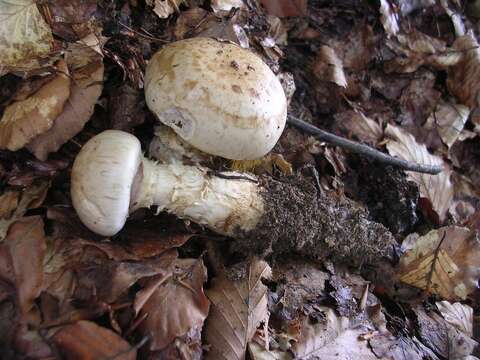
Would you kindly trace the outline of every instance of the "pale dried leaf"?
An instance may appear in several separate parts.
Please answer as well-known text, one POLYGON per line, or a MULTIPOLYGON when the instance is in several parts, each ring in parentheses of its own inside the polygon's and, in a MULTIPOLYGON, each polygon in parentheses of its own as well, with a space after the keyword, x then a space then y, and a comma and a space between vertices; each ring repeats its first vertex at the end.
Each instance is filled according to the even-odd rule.
POLYGON ((377 144, 383 137, 383 130, 377 122, 369 118, 359 111, 348 110, 344 112, 335 114, 334 117, 336 121, 336 125, 346 133, 350 133, 363 142, 371 144, 377 144))
POLYGON ((337 315, 333 309, 322 306, 317 307, 325 314, 325 318, 316 323, 312 323, 307 316, 301 324, 301 334, 298 342, 294 344, 293 349, 296 358, 308 360, 321 359, 331 360, 338 359, 344 359, 379 360, 371 351, 366 340, 361 340, 360 337, 365 331, 360 328, 351 328, 349 322, 348 318, 337 315))
POLYGON ((461 103, 468 106, 472 110, 479 106, 478 97, 480 89, 480 52, 479 45, 474 35, 470 33, 459 38, 454 42, 453 47, 456 51, 462 54, 462 60, 455 66, 451 67, 448 71, 447 86, 451 94, 453 94, 459 101, 461 103))
POLYGON ((57 65, 59 72, 51 81, 47 83, 31 96, 24 100, 14 102, 7 106, 0 122, 0 148, 15 151, 23 147, 37 136, 49 130, 53 125, 55 120, 62 111, 67 100, 70 94, 70 85, 71 81, 68 75, 68 71, 64 61, 60 61, 57 65))
POLYGON ((405 246, 407 250, 400 259, 398 270, 398 277, 400 281, 450 300, 463 299, 477 288, 477 282, 480 275, 480 269, 477 262, 480 257, 480 245, 475 231, 465 228, 454 226, 450 226, 431 231, 425 235, 417 238, 411 236, 405 246))
POLYGON ((255 342, 250 342, 248 345, 249 354, 252 360, 292 360, 293 358, 290 353, 278 350, 268 350, 263 347, 255 342))
POLYGON ((13 266, 19 304, 21 312, 25 315, 31 308, 35 298, 39 296, 43 288, 43 263, 46 251, 46 243, 44 231, 44 224, 41 216, 33 216, 29 217, 25 217, 13 223, 9 230, 5 240, 5 244, 8 249, 13 262, 13 266))
POLYGON ((148 5, 153 7, 153 10, 158 17, 162 19, 166 19, 171 15, 176 12, 180 12, 179 7, 185 0, 146 0, 148 5))
POLYGON ((437 216, 440 223, 444 221, 451 202, 453 197, 453 187, 450 180, 451 170, 446 167, 444 161, 440 158, 429 153, 425 145, 417 143, 414 137, 400 128, 389 124, 386 129, 385 133, 391 140, 386 145, 389 153, 405 160, 427 165, 441 165, 445 168, 439 175, 432 175, 413 172, 407 172, 408 177, 418 185, 421 197, 428 200, 437 216))
POLYGON ((261 282, 262 278, 270 278, 271 270, 266 262, 259 260, 252 260, 245 278, 237 281, 231 281, 224 274, 212 280, 212 287, 206 293, 212 304, 211 310, 205 326, 205 337, 210 349, 205 358, 210 359, 225 359, 232 360, 245 358, 248 343, 252 338, 257 328, 261 322, 266 320, 268 315, 267 304, 267 287, 261 282))
POLYGON ((437 307, 445 320, 447 322, 455 327, 470 337, 474 336, 473 335, 473 309, 468 305, 463 304, 459 303, 451 303, 447 301, 436 302, 437 307))
POLYGON ((53 37, 50 28, 41 15, 34 0, 0 0, 0 76, 12 71, 27 71, 41 67, 39 60, 49 54, 52 49, 53 43, 53 37))
POLYGON ((73 79, 70 96, 65 105, 61 114, 56 118, 53 126, 46 132, 36 137, 33 141, 28 144, 27 148, 40 160, 46 160, 49 153, 57 151, 61 146, 82 130, 84 126, 89 120, 94 111, 94 107, 103 89, 103 82, 104 66, 102 60, 88 65, 74 72, 72 76, 73 79))
POLYGON ((387 34, 387 36, 393 36, 397 34, 399 30, 398 20, 398 16, 389 3, 388 0, 380 0, 380 15, 381 13, 380 19, 387 34))
POLYGON ((22 217, 28 209, 33 208, 40 206, 43 201, 46 197, 49 186, 49 182, 43 182, 38 184, 30 186, 21 192, 19 195, 20 196, 18 204, 13 213, 9 217, 4 219, 0 219, 0 242, 2 242, 6 235, 10 225, 14 222, 22 217))
POLYGON ((212 0, 211 2, 211 6, 214 11, 214 12, 223 11, 229 11, 233 8, 242 8, 245 6, 242 0, 212 0))
POLYGON ((343 69, 343 65, 341 59, 339 59, 334 50, 330 46, 322 45, 320 50, 315 60, 313 67, 313 71, 316 76, 320 79, 324 81, 332 82, 338 85, 338 86, 346 88, 347 86, 347 81, 343 69))
POLYGON ((163 349, 178 337, 182 336, 195 327, 201 326, 207 316, 210 304, 203 291, 203 284, 207 278, 206 269, 201 259, 177 259, 172 266, 166 269, 164 274, 151 279, 144 289, 138 292, 135 299, 134 308, 139 317, 148 315, 138 328, 143 335, 149 334, 152 338, 149 346, 150 350, 154 351, 163 349))
POLYGON ((469 117, 470 112, 469 108, 463 105, 451 103, 440 103, 427 120, 427 124, 430 123, 435 125, 440 136, 444 144, 449 148, 458 140, 469 117))

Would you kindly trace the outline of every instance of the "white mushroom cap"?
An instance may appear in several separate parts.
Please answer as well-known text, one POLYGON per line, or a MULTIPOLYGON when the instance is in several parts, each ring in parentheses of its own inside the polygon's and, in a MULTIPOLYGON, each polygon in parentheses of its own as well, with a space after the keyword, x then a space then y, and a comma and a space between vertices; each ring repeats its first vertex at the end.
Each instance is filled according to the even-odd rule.
POLYGON ((235 160, 255 159, 263 156, 271 150, 278 140, 285 126, 287 110, 287 101, 280 82, 272 71, 257 55, 234 44, 207 38, 193 38, 172 43, 166 46, 152 57, 147 67, 145 79, 145 92, 147 105, 157 116, 161 122, 173 128, 178 135, 193 146, 207 153, 235 160))
POLYGON ((112 236, 122 229, 128 216, 133 181, 138 170, 142 158, 141 145, 136 137, 127 133, 116 130, 107 130, 89 140, 82 148, 74 162, 71 175, 71 194, 73 205, 82 221, 89 229, 103 236, 112 236))

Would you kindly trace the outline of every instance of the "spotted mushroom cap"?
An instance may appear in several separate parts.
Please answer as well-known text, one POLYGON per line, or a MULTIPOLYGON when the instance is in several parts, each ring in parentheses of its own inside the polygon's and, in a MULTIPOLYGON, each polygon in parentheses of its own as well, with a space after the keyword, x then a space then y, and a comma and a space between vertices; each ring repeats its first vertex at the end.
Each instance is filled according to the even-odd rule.
POLYGON ((145 93, 147 105, 156 115, 161 122, 173 128, 178 135, 193 146, 207 153, 235 160, 243 160, 260 158, 269 152, 277 142, 285 126, 287 110, 287 101, 280 82, 268 66, 255 54, 234 44, 209 38, 193 38, 172 43, 166 46, 154 55, 148 64, 145 77, 145 93))

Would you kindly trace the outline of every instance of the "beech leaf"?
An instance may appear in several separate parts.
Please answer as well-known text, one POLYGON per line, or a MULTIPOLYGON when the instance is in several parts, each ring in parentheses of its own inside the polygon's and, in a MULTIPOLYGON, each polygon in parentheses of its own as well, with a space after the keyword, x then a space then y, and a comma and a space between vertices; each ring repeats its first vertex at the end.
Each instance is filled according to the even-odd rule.
POLYGON ((244 359, 247 350, 247 346, 261 322, 267 320, 268 313, 267 306, 267 287, 261 282, 262 278, 269 278, 272 271, 266 262, 259 260, 252 260, 245 278, 237 281, 230 281, 225 275, 221 275, 213 280, 211 289, 207 290, 207 295, 212 304, 211 310, 205 326, 205 336, 210 348, 206 356, 207 359, 244 359))
POLYGON ((407 250, 400 259, 398 270, 398 278, 405 283, 450 300, 464 299, 477 288, 477 282, 480 277, 480 268, 477 263, 480 256, 480 244, 476 232, 466 228, 455 226, 451 226, 433 230, 421 237, 412 234, 405 240, 403 245, 407 250))
POLYGON ((51 52, 53 44, 53 37, 50 28, 41 15, 34 0, 0 0, 0 76, 12 71, 27 71, 41 67, 40 59, 47 56, 51 52))
POLYGON ((447 301, 436 302, 437 307, 445 320, 447 322, 455 327, 462 332, 468 336, 473 337, 473 309, 468 305, 463 304, 459 303, 451 303, 447 301))
MULTIPOLYGON (((430 203, 433 210, 436 214, 440 223, 444 221, 451 202, 453 198, 453 186, 450 180, 450 176, 452 171, 444 167, 443 171, 439 174, 433 175, 411 172, 407 172, 409 179, 416 183, 419 188, 421 198, 425 199, 430 203)), ((385 133, 391 140, 386 145, 389 153, 405 160, 427 165, 445 165, 442 159, 429 153, 425 145, 417 143, 414 137, 400 128, 388 124, 385 133)))

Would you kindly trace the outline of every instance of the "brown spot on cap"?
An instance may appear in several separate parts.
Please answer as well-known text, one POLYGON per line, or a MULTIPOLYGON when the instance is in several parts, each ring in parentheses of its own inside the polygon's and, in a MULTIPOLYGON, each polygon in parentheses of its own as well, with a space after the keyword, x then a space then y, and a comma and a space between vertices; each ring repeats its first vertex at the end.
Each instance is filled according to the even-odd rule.
POLYGON ((232 85, 232 90, 237 93, 242 94, 243 92, 240 86, 236 85, 232 85))

